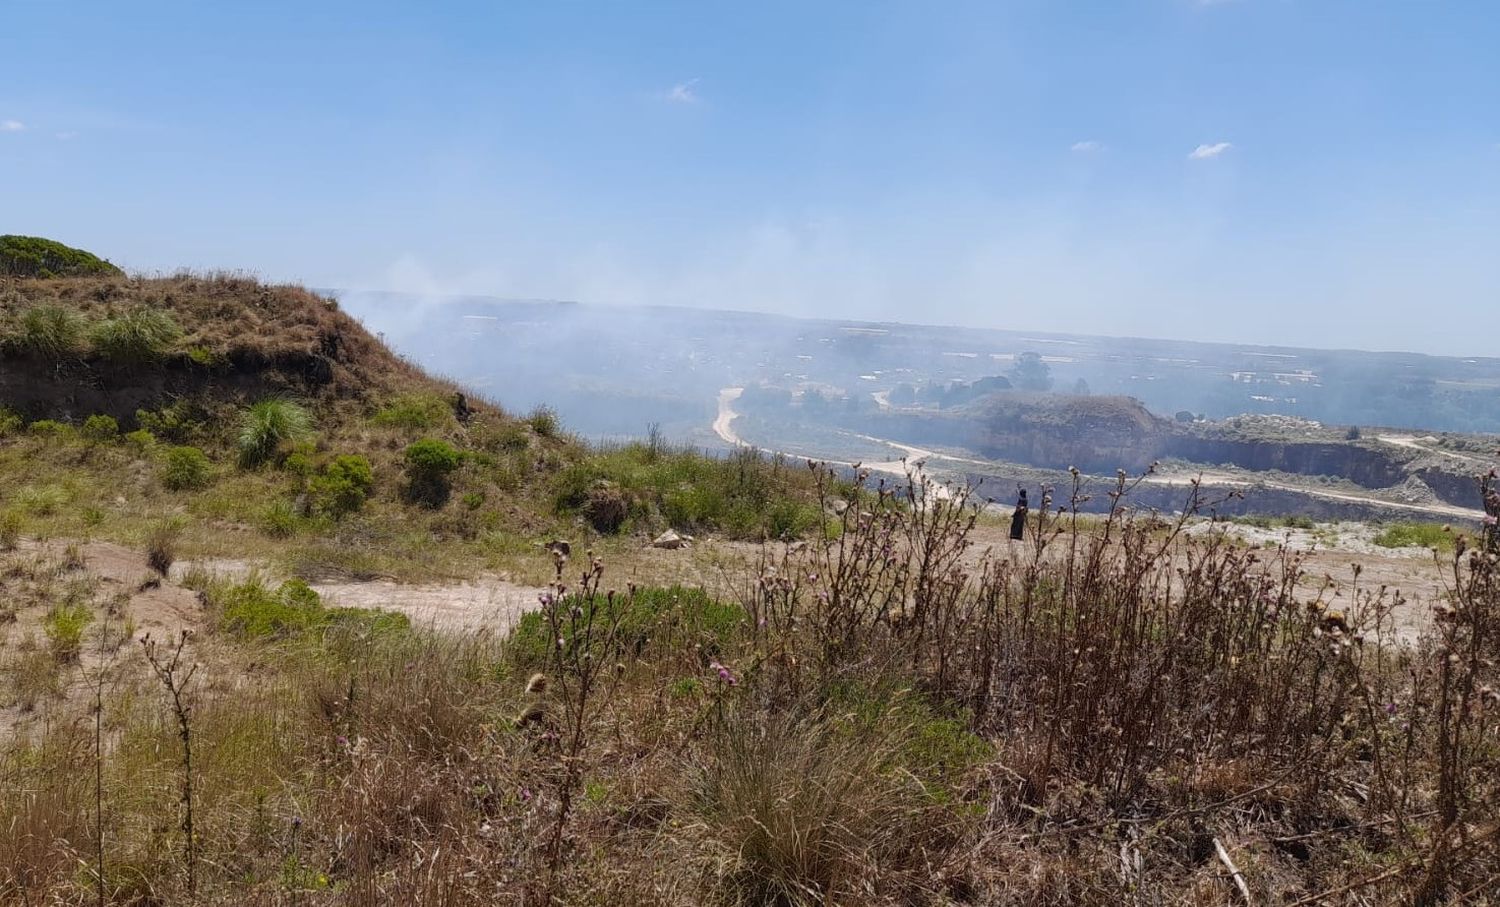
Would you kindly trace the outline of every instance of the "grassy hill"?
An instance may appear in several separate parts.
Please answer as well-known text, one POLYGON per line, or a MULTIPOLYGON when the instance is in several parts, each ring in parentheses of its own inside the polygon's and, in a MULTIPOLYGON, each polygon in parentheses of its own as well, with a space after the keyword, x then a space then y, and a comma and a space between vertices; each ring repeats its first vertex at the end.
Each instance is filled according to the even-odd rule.
MULTIPOLYGON (((604 449, 570 438, 547 410, 510 415, 404 363, 325 298, 240 278, 0 280, 0 612, 0 903, 176 905, 850 905, 1487 903, 1500 872, 1500 536, 1453 540, 1449 590, 1415 643, 1394 633, 1413 605, 1390 591, 1307 576, 1298 551, 1247 547, 1223 532, 1137 507, 1122 473, 1106 516, 1080 521, 1038 494, 1023 543, 988 521, 964 489, 907 496, 746 453, 721 461, 649 441, 604 449), (429 579, 488 570, 551 576, 532 609, 505 628, 422 627, 387 610, 337 607, 308 582, 324 576, 429 579), (638 581, 630 560, 647 534, 666 526, 774 543, 721 548, 713 588, 638 581), (535 547, 558 533, 576 542, 571 559, 535 547)), ((1486 487, 1488 514, 1500 518, 1500 492, 1486 487)))
POLYGON ((186 554, 275 557, 296 572, 411 578, 505 568, 541 538, 639 535, 667 528, 750 538, 802 533, 818 522, 805 472, 748 453, 725 462, 656 443, 594 448, 569 437, 549 411, 510 415, 403 361, 325 298, 302 289, 225 276, 138 279, 113 277, 0 281, 0 476, 6 480, 0 511, 19 532, 80 535, 137 543, 164 512, 180 524, 186 554))

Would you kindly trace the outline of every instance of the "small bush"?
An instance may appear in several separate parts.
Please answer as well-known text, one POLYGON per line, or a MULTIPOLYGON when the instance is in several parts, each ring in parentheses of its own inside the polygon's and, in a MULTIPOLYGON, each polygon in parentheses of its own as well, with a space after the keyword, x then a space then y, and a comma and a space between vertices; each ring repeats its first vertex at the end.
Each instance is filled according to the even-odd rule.
POLYGON ((262 400, 250 407, 242 418, 237 442, 242 463, 248 466, 256 466, 273 458, 283 445, 306 441, 313 435, 312 419, 304 408, 292 402, 278 399, 262 400))
POLYGON ((33 435, 44 438, 59 440, 70 438, 77 432, 71 426, 55 420, 45 419, 32 422, 28 427, 28 432, 33 435))
MULTIPOLYGON (((618 636, 626 650, 640 657, 653 647, 666 651, 679 647, 696 650, 706 658, 714 657, 725 650, 746 619, 746 613, 740 605, 716 599, 700 588, 642 586, 629 595, 616 596, 615 606, 625 608, 619 616, 618 636)), ((545 664, 555 644, 546 618, 540 611, 532 610, 521 615, 508 640, 510 655, 522 669, 537 669, 545 664)), ((603 595, 592 598, 574 596, 566 599, 567 606, 578 606, 584 616, 579 623, 584 625, 593 609, 607 606, 603 595)), ((571 637, 571 627, 564 632, 565 639, 571 637)))
POLYGON ((1441 525, 1430 523, 1401 522, 1388 525, 1372 540, 1375 544, 1386 548, 1424 547, 1446 552, 1454 550, 1455 542, 1453 533, 1441 525))
POLYGON ((22 515, 17 511, 13 509, 0 514, 0 550, 7 551, 13 550, 18 546, 24 523, 22 515))
POLYGON ((43 623, 43 628, 54 658, 58 663, 71 663, 77 660, 81 650, 84 630, 93 619, 92 611, 84 604, 59 604, 50 609, 43 623))
POLYGON ((430 394, 415 394, 398 397, 387 406, 376 413, 372 420, 373 424, 413 431, 429 431, 445 425, 453 420, 453 412, 451 404, 439 396, 430 394))
POLYGON ((359 510, 364 504, 374 484, 373 469, 365 457, 357 455, 341 455, 326 465, 312 483, 312 490, 317 500, 319 509, 337 518, 359 510))
POLYGON ((558 417, 554 410, 545 406, 538 406, 526 418, 526 422, 537 435, 543 437, 553 437, 557 435, 560 427, 558 417))
POLYGON ((96 414, 88 417, 82 426, 81 433, 85 439, 95 443, 111 443, 119 437, 119 426, 117 421, 114 417, 103 414, 96 414))
POLYGON ((211 462, 200 448, 189 446, 174 446, 166 452, 160 474, 163 485, 172 490, 184 490, 201 489, 209 483, 211 471, 211 462))
POLYGON ((202 432, 209 414, 202 406, 185 401, 179 401, 157 411, 137 410, 135 416, 140 428, 156 436, 180 444, 187 443, 202 432))
POLYGON ((602 534, 612 534, 618 532, 624 525, 629 515, 629 499, 613 484, 601 481, 597 483, 590 490, 586 501, 582 509, 583 514, 593 528, 602 534))
POLYGON ((461 453, 446 442, 435 439, 422 439, 408 446, 405 452, 405 465, 408 483, 406 494, 412 500, 435 508, 446 502, 451 491, 450 477, 452 472, 458 468, 462 459, 461 453))
POLYGON ((17 342, 21 348, 36 355, 51 359, 58 359, 80 356, 84 350, 85 328, 83 321, 75 312, 57 305, 43 304, 28 309, 21 317, 21 332, 17 342))
POLYGON ((120 316, 104 320, 95 325, 91 333, 91 340, 96 353, 102 357, 122 364, 139 365, 160 361, 183 334, 181 330, 168 313, 148 308, 139 308, 120 316))
POLYGON ((302 521, 293 503, 285 499, 277 499, 269 504, 260 512, 257 522, 262 532, 273 538, 286 538, 294 535, 302 521))
POLYGON ((156 438, 151 432, 145 429, 138 429, 127 433, 124 437, 125 442, 140 452, 145 453, 151 451, 157 443, 156 438))
POLYGON ((21 416, 8 408, 0 407, 0 437, 6 437, 20 432, 25 427, 25 421, 21 416))
POLYGON ((146 542, 147 561, 149 566, 164 578, 167 574, 176 557, 176 548, 183 528, 180 520, 166 519, 153 524, 147 533, 146 542))

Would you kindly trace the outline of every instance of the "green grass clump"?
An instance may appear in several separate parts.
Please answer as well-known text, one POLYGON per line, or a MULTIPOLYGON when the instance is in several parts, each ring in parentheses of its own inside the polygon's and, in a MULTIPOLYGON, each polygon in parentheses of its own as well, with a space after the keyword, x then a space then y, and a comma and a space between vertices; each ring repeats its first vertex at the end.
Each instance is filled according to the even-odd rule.
POLYGON ((81 651, 84 630, 93 619, 92 611, 85 604, 57 604, 50 609, 43 623, 43 628, 54 658, 58 663, 69 663, 76 661, 81 651))
POLYGON ((122 273, 118 267, 88 252, 46 238, 16 235, 2 235, 0 239, 0 275, 43 279, 56 277, 98 275, 118 275, 122 273))
POLYGON ((209 484, 211 473, 211 462, 205 453, 199 448, 190 446, 176 446, 169 449, 164 456, 160 474, 163 485, 172 490, 194 490, 203 488, 209 484))
POLYGON ((15 342, 22 350, 45 358, 54 360, 81 355, 85 349, 85 326, 82 318, 72 311, 54 304, 47 303, 31 307, 21 316, 20 333, 15 342))
MULTIPOLYGON (((633 594, 617 594, 612 604, 604 594, 588 598, 572 596, 556 607, 580 608, 585 621, 592 612, 610 607, 620 608, 619 635, 625 650, 639 657, 652 647, 662 651, 679 646, 698 649, 706 658, 723 652, 747 617, 739 604, 717 600, 702 589, 674 586, 667 587, 638 587, 633 594)), ((530 669, 544 665, 556 643, 546 617, 540 611, 532 610, 521 616, 509 638, 509 651, 519 666, 530 669)), ((570 640, 572 634, 570 622, 565 621, 563 637, 570 640)))
POLYGON ((148 308, 138 308, 120 316, 103 320, 92 327, 90 338, 95 352, 103 358, 124 364, 137 365, 152 363, 163 358, 182 335, 181 329, 168 313, 148 308))
POLYGON ((44 517, 53 515, 70 501, 70 496, 63 486, 55 484, 25 486, 16 493, 14 503, 19 509, 33 516, 44 517))
POLYGON ((312 418, 305 408, 290 401, 278 399, 267 399, 252 405, 242 417, 237 441, 241 462, 247 466, 256 466, 273 458, 284 445, 309 440, 313 433, 312 418))
POLYGON ((1434 523, 1400 522, 1387 525, 1373 540, 1376 545, 1389 548, 1418 547, 1432 548, 1441 551, 1453 551, 1455 544, 1454 535, 1448 528, 1434 523))
POLYGON ((282 539, 290 537, 295 534, 301 524, 301 518, 292 502, 285 499, 276 499, 262 509, 258 515, 256 522, 262 532, 272 538, 282 539))
POLYGON ((368 631, 374 633, 402 632, 410 628, 410 621, 405 615, 368 609, 350 608, 325 608, 317 592, 300 579, 287 580, 273 590, 257 578, 253 577, 241 583, 208 591, 210 606, 216 610, 218 627, 242 639, 282 640, 331 629, 368 631))
POLYGON ((398 397, 376 413, 372 420, 373 424, 411 431, 430 431, 447 425, 453 421, 452 405, 436 394, 410 394, 398 397))
POLYGON ((556 411, 547 406, 537 406, 526 418, 527 423, 538 436, 546 438, 554 437, 560 432, 560 423, 556 411))

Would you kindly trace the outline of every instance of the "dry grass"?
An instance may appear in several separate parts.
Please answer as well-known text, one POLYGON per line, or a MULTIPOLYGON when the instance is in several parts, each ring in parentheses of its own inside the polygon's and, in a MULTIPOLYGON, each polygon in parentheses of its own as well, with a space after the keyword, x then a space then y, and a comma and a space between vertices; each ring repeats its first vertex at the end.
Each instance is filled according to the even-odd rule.
MULTIPOLYGON (((1152 516, 1123 511, 1074 534, 1051 507, 1025 548, 984 555, 966 544, 976 515, 960 499, 912 506, 880 493, 847 498, 838 533, 825 544, 768 549, 738 606, 649 589, 609 596, 610 570, 590 561, 580 586, 570 565, 560 578, 570 593, 510 639, 371 631, 369 623, 320 626, 271 642, 210 636, 189 645, 203 672, 186 694, 191 711, 199 903, 410 904, 580 903, 703 904, 1230 903, 1240 896, 1217 852, 1230 855, 1256 903, 1470 903, 1500 872, 1495 806, 1500 766, 1496 565, 1482 552, 1465 551, 1452 563, 1453 593, 1432 635, 1413 648, 1389 642, 1389 601, 1379 590, 1329 589, 1311 601, 1296 591, 1297 556, 1184 537, 1152 516)), ((104 700, 104 873, 112 902, 187 903, 176 720, 128 648, 106 659, 116 678, 104 700)), ((0 759, 0 899, 25 890, 63 902, 87 898, 97 865, 90 741, 76 703, 56 702, 57 718, 10 742, 0 759)))

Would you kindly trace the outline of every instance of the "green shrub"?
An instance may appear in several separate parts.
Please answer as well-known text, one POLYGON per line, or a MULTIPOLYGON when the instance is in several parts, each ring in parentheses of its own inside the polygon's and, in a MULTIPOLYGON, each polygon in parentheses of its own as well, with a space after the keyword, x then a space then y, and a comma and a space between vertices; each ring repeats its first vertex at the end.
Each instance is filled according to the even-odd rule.
MULTIPOLYGON (((638 657, 646 656, 649 649, 678 651, 696 649, 707 659, 722 653, 747 617, 738 604, 717 600, 700 588, 642 586, 629 595, 616 595, 613 607, 622 608, 618 630, 625 649, 638 657)), ((532 610, 523 615, 512 630, 508 643, 510 655, 524 669, 539 668, 545 664, 556 643, 543 612, 532 610)), ((590 599, 574 596, 565 599, 559 607, 579 607, 586 619, 594 608, 610 607, 606 596, 600 595, 590 599)), ((571 638, 571 631, 565 627, 564 638, 571 638)))
POLYGON ((55 420, 44 419, 32 422, 28 427, 28 432, 34 436, 60 440, 72 437, 76 432, 71 426, 55 420))
POLYGON ((256 466, 274 457, 283 445, 309 440, 313 432, 311 417, 304 408, 290 401, 278 399, 267 399, 252 405, 242 417, 237 442, 242 463, 248 466, 256 466))
POLYGON ((408 483, 406 493, 411 500, 436 508, 446 502, 451 491, 450 477, 452 472, 458 468, 462 459, 461 453, 446 442, 435 439, 422 439, 408 446, 405 452, 405 465, 408 483))
POLYGON ((156 446, 156 437, 149 431, 145 429, 137 429, 126 434, 123 439, 131 446, 143 453, 148 452, 156 446))
POLYGON ((93 619, 92 611, 84 604, 63 604, 52 606, 44 620, 43 627, 54 658, 61 663, 69 663, 76 661, 81 651, 84 630, 93 619))
POLYGON ((8 408, 0 407, 0 437, 6 437, 20 432, 25 427, 25 421, 21 416, 8 408))
POLYGON ((312 490, 317 500, 319 509, 337 518, 359 510, 364 504, 374 484, 373 470, 368 460, 361 455, 341 455, 326 465, 312 482, 312 490))
POLYGON ((169 449, 164 456, 160 474, 163 484, 168 488, 174 490, 187 490, 204 488, 209 482, 211 471, 211 461, 200 448, 189 446, 176 446, 169 449))
POLYGON ((257 522, 262 532, 273 538, 286 538, 294 535, 302 521, 293 503, 285 499, 276 499, 260 511, 257 522))
POLYGON ((316 592, 300 579, 287 580, 274 590, 269 588, 255 576, 244 582, 209 592, 209 603, 216 613, 218 627, 243 639, 288 639, 314 631, 335 630, 379 633, 409 630, 410 622, 406 615, 369 609, 349 608, 327 609, 316 592))
POLYGON ((91 275, 119 275, 123 273, 116 266, 86 251, 44 238, 18 235, 2 235, 0 239, 0 275, 36 278, 91 275))
POLYGON ((1430 523, 1399 522, 1387 525, 1373 540, 1376 545, 1389 548, 1422 547, 1435 549, 1446 552, 1454 550, 1455 542, 1453 533, 1441 525, 1430 523))
POLYGON ((137 410, 135 416, 140 428, 156 436, 180 444, 187 443, 203 431, 209 413, 200 405, 181 400, 157 411, 137 410))
POLYGON ((88 417, 82 426, 81 433, 84 438, 95 443, 111 443, 119 437, 119 426, 117 420, 111 416, 103 414, 96 414, 88 417))
POLYGON ((543 437, 553 437, 557 435, 559 430, 559 422, 556 412, 551 408, 544 406, 538 406, 526 417, 526 421, 537 435, 543 437))
POLYGON ((82 355, 85 347, 85 326, 83 320, 73 311, 54 304, 43 304, 27 309, 21 318, 21 331, 17 343, 23 350, 53 360, 82 355))
POLYGON ((387 406, 376 413, 372 420, 374 424, 412 431, 427 431, 449 424, 453 419, 452 405, 441 397, 431 394, 414 394, 397 397, 387 406))
POLYGON ((151 363, 162 359, 183 334, 181 330, 168 313, 148 308, 139 308, 118 317, 106 319, 95 325, 91 332, 91 339, 95 352, 102 357, 119 363, 136 365, 151 363))

